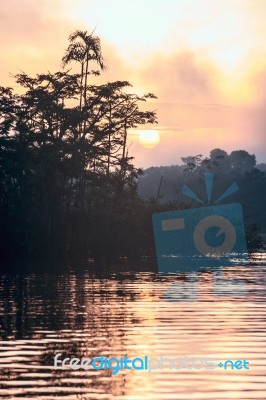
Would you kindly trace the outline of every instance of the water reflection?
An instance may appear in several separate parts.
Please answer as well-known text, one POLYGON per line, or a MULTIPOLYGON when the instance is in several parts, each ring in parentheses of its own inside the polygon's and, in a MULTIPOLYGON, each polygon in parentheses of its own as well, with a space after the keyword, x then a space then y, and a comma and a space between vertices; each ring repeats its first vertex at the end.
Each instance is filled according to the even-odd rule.
POLYGON ((266 346, 265 279, 265 257, 253 265, 234 268, 224 268, 222 275, 217 271, 201 271, 197 275, 181 274, 162 275, 153 273, 113 273, 97 275, 88 272, 57 274, 3 275, 0 280, 1 343, 0 364, 1 369, 0 386, 0 395, 4 398, 65 399, 149 399, 154 400, 175 399, 220 399, 265 399, 265 350, 266 346), (119 357, 154 356, 176 357, 186 355, 204 357, 209 355, 220 360, 243 358, 250 360, 251 371, 226 371, 222 370, 206 371, 176 370, 166 369, 150 373, 143 371, 122 371, 112 376, 109 370, 95 371, 53 370, 53 356, 60 352, 66 357, 95 357, 100 355, 119 357))

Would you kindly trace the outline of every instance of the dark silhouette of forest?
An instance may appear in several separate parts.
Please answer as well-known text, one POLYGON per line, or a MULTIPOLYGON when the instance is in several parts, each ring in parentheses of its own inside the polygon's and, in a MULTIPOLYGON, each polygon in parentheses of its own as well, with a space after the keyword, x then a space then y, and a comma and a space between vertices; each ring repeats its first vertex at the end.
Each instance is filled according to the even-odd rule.
POLYGON ((215 149, 208 160, 199 156, 184 158, 185 167, 165 167, 161 169, 151 168, 146 171, 140 182, 140 192, 138 192, 138 181, 143 171, 135 167, 128 150, 128 130, 142 125, 156 123, 156 111, 143 111, 141 104, 155 97, 151 92, 142 97, 130 92, 130 84, 126 81, 117 81, 99 85, 91 84, 91 77, 99 75, 105 68, 100 39, 83 31, 77 31, 69 36, 69 44, 62 61, 62 70, 55 73, 45 72, 32 77, 24 73, 14 75, 15 83, 21 87, 20 94, 16 94, 12 88, 0 86, 0 261, 2 266, 9 262, 33 259, 78 259, 112 262, 119 259, 138 259, 155 256, 151 220, 152 212, 183 207, 183 201, 172 196, 171 192, 166 190, 167 176, 173 174, 167 185, 176 184, 176 191, 185 182, 197 183, 203 169, 213 170, 219 174, 221 187, 229 180, 237 180, 241 189, 241 199, 245 199, 246 205, 254 222, 258 221, 265 229, 266 221, 262 205, 265 200, 265 173, 255 167, 255 157, 245 152, 232 152, 229 156, 224 152, 218 155, 215 149), (162 169, 166 178, 162 181, 165 203, 158 187, 162 169), (75 74, 71 69, 72 64, 78 65, 79 71, 75 74))
POLYGON ((23 72, 14 76, 16 83, 23 89, 22 94, 16 94, 10 87, 0 87, 0 222, 1 226, 0 239, 1 260, 19 259, 37 257, 42 258, 81 257, 94 259, 139 256, 150 246, 145 241, 142 224, 150 219, 150 205, 137 196, 137 181, 140 171, 132 163, 133 159, 128 152, 128 129, 157 122, 155 111, 141 111, 141 103, 156 96, 150 93, 141 97, 131 92, 129 82, 119 81, 98 85, 90 84, 91 77, 99 75, 105 68, 100 39, 83 31, 77 31, 69 36, 69 45, 62 60, 62 70, 55 73, 45 72, 32 78, 23 72), (74 63, 79 66, 79 73, 73 73, 69 67, 74 63))

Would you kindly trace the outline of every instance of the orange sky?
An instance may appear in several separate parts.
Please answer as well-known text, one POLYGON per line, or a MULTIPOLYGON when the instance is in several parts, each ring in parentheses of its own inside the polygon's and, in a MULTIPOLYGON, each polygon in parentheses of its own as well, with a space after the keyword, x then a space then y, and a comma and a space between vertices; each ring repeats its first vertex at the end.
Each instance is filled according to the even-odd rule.
POLYGON ((226 0, 220 1, 204 0, 1 0, 0 13, 0 34, 1 62, 0 67, 1 85, 14 86, 10 73, 15 74, 22 70, 30 74, 60 69, 60 61, 67 44, 67 38, 70 32, 76 29, 86 29, 90 31, 96 27, 96 33, 102 40, 103 51, 108 69, 100 79, 99 83, 117 79, 130 81, 139 94, 153 91, 159 99, 149 106, 158 110, 158 126, 148 129, 158 129, 161 141, 155 146, 146 148, 138 141, 139 131, 134 131, 130 136, 132 141, 131 152, 138 166, 178 164, 181 156, 200 154, 207 155, 212 148, 219 147, 229 151, 236 149, 244 149, 256 154, 258 162, 266 161, 265 137, 266 133, 265 107, 266 103, 266 26, 265 22, 266 0, 226 0))

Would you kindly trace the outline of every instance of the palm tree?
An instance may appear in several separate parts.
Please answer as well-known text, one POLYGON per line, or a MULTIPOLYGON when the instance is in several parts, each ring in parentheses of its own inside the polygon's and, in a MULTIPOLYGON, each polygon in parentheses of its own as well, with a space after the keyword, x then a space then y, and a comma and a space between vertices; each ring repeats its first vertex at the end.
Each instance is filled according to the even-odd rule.
POLYGON ((76 30, 69 37, 69 41, 70 43, 62 60, 64 67, 73 61, 79 62, 81 66, 80 79, 80 110, 86 103, 87 96, 88 78, 88 74, 93 74, 98 75, 100 71, 89 71, 89 62, 95 62, 99 66, 101 70, 105 69, 101 48, 100 38, 92 34, 88 35, 87 31, 76 30))
MULTIPOLYGON (((101 70, 105 69, 101 48, 100 38, 92 34, 88 34, 87 31, 77 30, 69 36, 69 45, 62 60, 64 67, 74 61, 79 63, 81 68, 80 73, 80 91, 79 108, 81 113, 83 108, 83 107, 87 105, 88 77, 89 74, 99 75, 99 71, 91 70, 89 72, 89 63, 94 62, 99 66, 101 70)), ((79 124, 79 135, 81 140, 80 145, 81 164, 80 166, 78 192, 77 195, 81 204, 83 204, 85 191, 85 171, 86 167, 85 156, 86 119, 84 122, 79 124)))

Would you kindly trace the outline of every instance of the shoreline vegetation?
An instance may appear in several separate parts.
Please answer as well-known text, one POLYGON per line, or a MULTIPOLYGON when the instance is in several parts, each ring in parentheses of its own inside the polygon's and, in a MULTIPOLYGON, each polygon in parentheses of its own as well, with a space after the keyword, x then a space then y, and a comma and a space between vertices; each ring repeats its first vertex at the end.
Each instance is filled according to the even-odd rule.
MULTIPOLYGON (((141 96, 131 93, 131 84, 126 81, 117 81, 99 85, 91 84, 91 78, 97 76, 106 68, 99 38, 84 31, 77 31, 69 36, 69 45, 62 60, 62 70, 55 73, 45 72, 32 77, 22 72, 14 76, 15 81, 22 89, 22 94, 15 94, 12 88, 0 86, 0 268, 32 260, 89 260, 96 264, 119 264, 121 260, 148 265, 156 262, 151 217, 154 212, 185 208, 189 207, 183 198, 164 195, 161 190, 160 175, 155 179, 153 189, 147 194, 147 177, 152 169, 144 172, 133 164, 133 158, 129 153, 128 130, 143 125, 157 123, 156 111, 143 111, 142 104, 157 97, 151 93, 141 96), (75 73, 70 69, 72 64, 78 64, 79 72, 75 73)), ((260 249, 259 230, 266 231, 266 219, 264 209, 266 193, 266 172, 256 165, 255 156, 240 149, 229 154, 219 149, 214 149, 206 159, 201 156, 185 157, 178 171, 175 190, 177 194, 180 185, 186 183, 200 191, 203 183, 202 171, 214 171, 218 177, 217 192, 229 181, 236 180, 241 189, 239 196, 246 212, 249 250, 260 249)))

